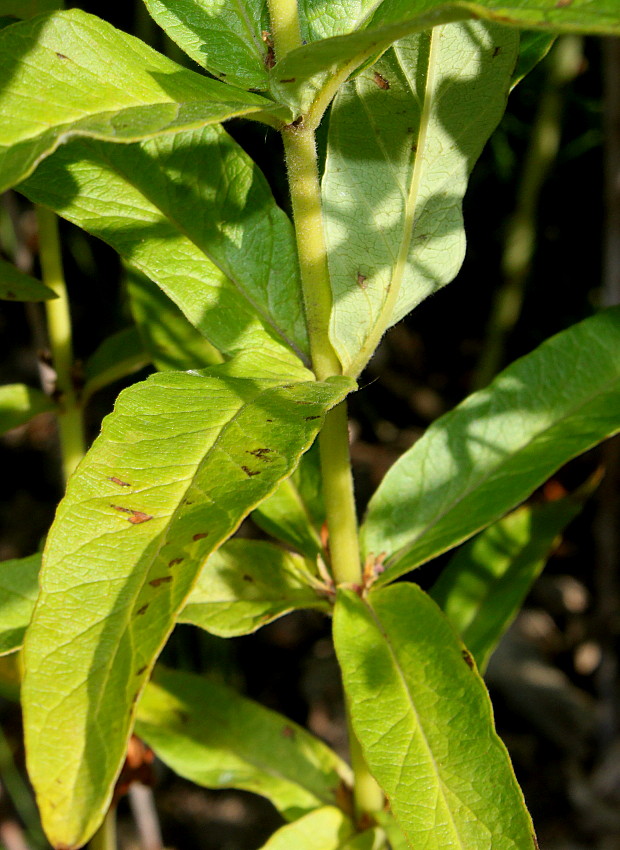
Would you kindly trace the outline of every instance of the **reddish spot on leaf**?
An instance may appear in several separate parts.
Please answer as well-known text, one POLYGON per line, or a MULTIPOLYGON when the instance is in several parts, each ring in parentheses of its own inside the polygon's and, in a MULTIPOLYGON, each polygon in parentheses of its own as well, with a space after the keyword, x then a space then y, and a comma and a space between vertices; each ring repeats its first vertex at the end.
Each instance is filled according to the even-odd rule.
POLYGON ((178 558, 173 559, 168 563, 168 567, 171 568, 179 564, 179 563, 183 562, 184 558, 180 557, 178 558))
POLYGON ((111 505, 111 507, 120 512, 130 514, 127 518, 130 523, 135 524, 140 524, 153 519, 153 516, 140 511, 115 505, 111 505))
POLYGON ((60 53, 61 52, 56 52, 57 59, 58 58, 63 60, 67 60, 70 58, 64 54, 60 53))
POLYGON ((165 577, 160 577, 149 581, 149 585, 155 588, 159 587, 162 584, 171 582, 173 580, 172 576, 163 576, 165 577))
POLYGON ((10 291, 10 290, 6 292, 6 297, 9 299, 14 299, 16 298, 16 294, 12 291, 10 291))
POLYGON ((357 276, 357 282, 358 286, 362 289, 366 289, 367 288, 366 279, 367 281, 367 276, 360 273, 358 273, 357 276))
POLYGON ((141 675, 148 669, 148 665, 145 665, 140 668, 140 669, 136 671, 136 675, 141 675))
POLYGON ((204 532, 200 533, 197 533, 193 535, 193 541, 197 541, 205 538, 208 536, 208 532, 204 532))
POLYGON ((149 606, 149 604, 147 603, 137 610, 136 615, 136 616, 140 616, 146 613, 147 610, 149 606))
POLYGON ((281 78, 280 83, 291 83, 295 82, 296 78, 292 77, 294 78, 290 78, 282 79, 281 78))
POLYGON ((130 483, 123 481, 117 477, 109 477, 108 480, 117 485, 123 487, 130 487, 131 485, 130 483))
POLYGON ((252 582, 254 581, 253 577, 248 574, 244 574, 243 576, 243 580, 247 582, 252 582))
POLYGON ((256 470, 251 470, 246 466, 242 465, 241 468, 249 478, 261 474, 260 471, 256 470))
POLYGON ((268 454, 273 452, 273 450, 269 448, 259 448, 252 450, 246 450, 246 452, 255 457, 266 462, 271 462, 272 459, 266 456, 268 454))
POLYGON ((295 732, 293 728, 287 725, 287 726, 283 727, 282 732, 282 736, 286 738, 291 739, 295 737, 295 732))
POLYGON ((390 84, 379 72, 375 71, 373 76, 373 80, 378 87, 383 90, 387 90, 390 88, 390 84))
POLYGON ((557 0, 556 5, 555 3, 555 8, 563 8, 571 5, 573 1, 574 0, 557 0))
POLYGON ((473 658, 471 654, 467 649, 462 649, 462 656, 467 665, 472 669, 474 668, 474 663, 473 658))

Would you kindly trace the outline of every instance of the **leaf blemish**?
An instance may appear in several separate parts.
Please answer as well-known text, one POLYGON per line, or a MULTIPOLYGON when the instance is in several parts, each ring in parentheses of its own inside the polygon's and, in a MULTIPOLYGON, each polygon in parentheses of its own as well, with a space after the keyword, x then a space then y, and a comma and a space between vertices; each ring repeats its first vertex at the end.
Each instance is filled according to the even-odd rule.
POLYGON ((281 79, 279 82, 282 83, 292 83, 296 81, 296 78, 294 77, 292 78, 281 79))
POLYGON ((387 90, 390 88, 390 84, 379 72, 375 71, 373 77, 374 82, 379 88, 383 90, 387 90))
POLYGON ((192 536, 193 541, 198 541, 207 537, 208 536, 208 532, 203 532, 201 533, 197 533, 192 536))
POLYGON ((140 669, 136 671, 136 675, 141 675, 148 669, 148 665, 145 665, 140 668, 140 669))
POLYGON ((305 417, 305 421, 309 421, 316 420, 321 418, 320 415, 313 415, 315 416, 311 416, 305 417))
POLYGON ((264 59, 264 63, 267 69, 273 68, 276 64, 275 59, 274 46, 272 38, 269 32, 264 30, 261 34, 262 39, 268 48, 264 59))
POLYGON ((253 577, 248 574, 244 574, 243 576, 243 580, 247 582, 252 582, 254 581, 253 577))
POLYGON ((156 588, 165 583, 169 583, 173 580, 173 576, 163 576, 165 577, 160 577, 149 581, 149 585, 156 588))
POLYGON ((148 609, 149 605, 147 602, 146 604, 136 611, 136 616, 140 616, 146 613, 147 609, 148 609))
POLYGON ((184 558, 180 557, 178 558, 173 559, 168 563, 168 567, 171 568, 183 562, 184 558))
POLYGON ((258 448, 253 450, 246 450, 246 454, 247 453, 255 457, 268 463, 272 461, 272 458, 265 456, 273 452, 273 450, 269 448, 258 448))
POLYGON ((495 58, 500 54, 502 48, 500 46, 496 46, 493 51, 492 57, 495 58))
POLYGON ((474 668, 474 663, 473 658, 471 654, 467 649, 462 649, 462 655, 463 659, 471 670, 474 668))
POLYGON ((295 733, 292 727, 288 726, 284 726, 282 730, 282 736, 286 738, 290 739, 295 737, 295 733))
POLYGON ((574 0, 557 0, 556 5, 555 3, 555 8, 563 8, 571 5, 573 1, 574 0))
POLYGON ((153 519, 153 516, 137 510, 114 505, 109 506, 120 512, 131 514, 127 518, 128 521, 133 524, 140 524, 153 519))
POLYGON ((113 476, 112 477, 108 477, 108 480, 117 485, 123 487, 130 487, 131 485, 130 483, 123 481, 117 477, 113 476))
POLYGON ((367 281, 367 276, 360 273, 358 273, 357 276, 357 283, 360 288, 365 289, 367 288, 366 279, 367 281))
POLYGON ((60 53, 61 52, 56 52, 57 59, 58 58, 64 60, 69 60, 69 57, 64 54, 60 53))
POLYGON ((249 478, 261 474, 259 470, 250 470, 247 466, 243 465, 242 464, 241 468, 249 478))

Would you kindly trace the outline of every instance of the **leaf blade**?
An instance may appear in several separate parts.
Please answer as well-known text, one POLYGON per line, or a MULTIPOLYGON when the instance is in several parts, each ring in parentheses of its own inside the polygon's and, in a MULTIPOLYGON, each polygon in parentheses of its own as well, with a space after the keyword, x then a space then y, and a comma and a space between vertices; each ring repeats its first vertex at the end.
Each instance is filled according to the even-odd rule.
POLYGON ((275 832, 260 850, 289 850, 294 847, 298 850, 345 850, 348 838, 353 834, 353 825, 340 809, 333 807, 322 807, 306 815, 293 823, 286 825, 275 832))
POLYGON ((38 577, 41 561, 41 554, 37 553, 28 557, 0 562, 0 657, 18 649, 22 646, 25 633, 31 618, 38 592, 38 577))
POLYGON ((40 301, 58 298, 54 291, 36 279, 20 271, 16 267, 0 258, 0 299, 20 301, 40 301))
POLYGON ((339 591, 334 618, 334 639, 349 701, 353 725, 370 769, 390 799, 392 812, 413 846, 431 850, 478 847, 501 850, 536 848, 531 823, 505 749, 493 729, 491 704, 481 678, 463 659, 462 648, 445 618, 431 600, 415 585, 402 583, 370 593, 366 602, 350 591, 339 591))
POLYGON ((521 502, 562 464, 618 431, 620 424, 620 365, 617 353, 620 343, 620 308, 609 308, 558 334, 504 370, 487 389, 472 395, 456 408, 436 421, 419 441, 395 463, 372 498, 361 534, 366 553, 388 553, 388 568, 378 579, 379 585, 389 581, 467 539, 521 502))
POLYGON ((48 539, 41 576, 41 592, 25 644, 24 712, 30 777, 36 789, 43 822, 53 844, 81 847, 101 821, 125 753, 135 702, 206 556, 234 531, 244 516, 289 473, 317 433, 323 414, 352 387, 346 379, 282 385, 282 381, 231 378, 223 366, 202 373, 160 373, 122 392, 98 439, 71 480, 48 539), (270 463, 262 463, 249 454, 248 444, 271 448, 270 463))
POLYGON ((24 384, 8 384, 0 386, 0 433, 4 433, 27 422, 37 414, 54 410, 55 406, 51 399, 41 391, 30 387, 24 384))

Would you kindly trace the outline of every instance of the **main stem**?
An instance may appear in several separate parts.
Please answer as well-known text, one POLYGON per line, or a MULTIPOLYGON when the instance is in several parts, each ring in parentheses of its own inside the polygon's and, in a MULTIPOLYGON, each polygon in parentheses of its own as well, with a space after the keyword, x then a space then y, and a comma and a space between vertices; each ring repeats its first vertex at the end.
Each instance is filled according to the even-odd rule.
POLYGON ((49 339, 53 364, 56 375, 56 396, 63 471, 65 480, 69 478, 85 452, 85 446, 82 411, 74 386, 74 367, 71 322, 68 297, 63 273, 57 216, 50 211, 38 206, 37 211, 40 258, 43 282, 56 293, 57 298, 45 302, 49 339))
MULTIPOLYGON (((313 126, 304 127, 303 119, 282 131, 294 219, 302 287, 313 368, 318 379, 323 380, 342 373, 341 364, 329 338, 329 325, 332 303, 323 220, 315 135, 313 126)), ((323 486, 328 530, 332 575, 336 584, 352 584, 361 586, 363 579, 350 457, 346 402, 329 411, 319 438, 323 486)), ((354 800, 358 821, 365 812, 381 811, 384 803, 383 793, 369 772, 358 741, 349 722, 350 751, 354 777, 354 800)), ((296 0, 269 0, 272 34, 277 60, 302 44, 296 0)))

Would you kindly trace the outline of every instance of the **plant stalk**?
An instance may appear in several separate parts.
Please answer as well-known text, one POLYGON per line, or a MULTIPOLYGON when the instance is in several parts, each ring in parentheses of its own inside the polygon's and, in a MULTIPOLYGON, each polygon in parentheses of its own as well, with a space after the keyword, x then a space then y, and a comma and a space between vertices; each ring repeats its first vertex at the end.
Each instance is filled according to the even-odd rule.
POLYGON ((273 40, 275 52, 277 60, 281 60, 289 51, 301 46, 302 42, 297 0, 268 0, 268 5, 271 27, 271 36, 273 40))
POLYGON ((72 342, 72 330, 69 303, 63 271, 57 218, 54 213, 41 207, 37 207, 40 259, 43 282, 57 294, 57 298, 45 302, 50 348, 56 376, 55 396, 57 407, 63 473, 66 482, 85 453, 85 444, 82 409, 74 385, 74 364, 72 342))

